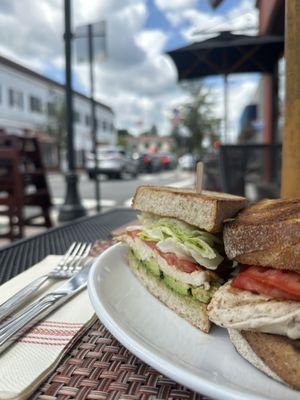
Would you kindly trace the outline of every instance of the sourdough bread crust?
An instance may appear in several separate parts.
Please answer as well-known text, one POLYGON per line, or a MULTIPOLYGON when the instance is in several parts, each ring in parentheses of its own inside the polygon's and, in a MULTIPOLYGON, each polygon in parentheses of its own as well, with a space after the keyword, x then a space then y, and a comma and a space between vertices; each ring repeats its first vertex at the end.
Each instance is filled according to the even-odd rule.
POLYGON ((300 271, 300 197, 299 199, 281 200, 264 200, 241 211, 235 219, 226 223, 224 229, 224 239, 225 251, 228 257, 244 264, 267 266, 271 266, 278 269, 300 271))
POLYGON ((242 197, 221 193, 205 191, 198 195, 193 189, 183 189, 167 187, 147 186, 140 186, 136 192, 132 202, 132 207, 142 211, 156 214, 162 216, 177 218, 190 224, 196 226, 209 232, 217 232, 221 231, 224 220, 233 216, 242 208, 246 205, 246 199, 242 197))
POLYGON ((283 336, 278 335, 266 334, 257 332, 239 331, 230 330, 229 333, 231 340, 240 354, 256 367, 273 378, 286 384, 295 389, 300 390, 300 340, 291 340, 283 336))
POLYGON ((255 367, 269 376, 274 379, 280 382, 283 382, 281 378, 270 369, 256 354, 244 336, 242 331, 237 330, 233 329, 228 329, 228 333, 231 341, 239 354, 255 367))
POLYGON ((147 290, 169 308, 185 319, 194 326, 206 333, 209 333, 210 328, 210 324, 205 304, 195 300, 186 300, 185 297, 176 293, 152 275, 141 269, 136 267, 135 259, 129 252, 128 257, 128 263, 131 270, 147 290))

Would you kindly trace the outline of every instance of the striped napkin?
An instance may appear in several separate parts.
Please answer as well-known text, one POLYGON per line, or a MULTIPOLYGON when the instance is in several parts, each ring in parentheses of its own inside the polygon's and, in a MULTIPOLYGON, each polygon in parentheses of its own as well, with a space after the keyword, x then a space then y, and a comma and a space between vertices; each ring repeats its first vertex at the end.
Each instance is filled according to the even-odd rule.
MULTIPOLYGON (((59 362, 74 343, 95 321, 96 317, 93 309, 90 303, 87 291, 86 289, 75 296, 69 301, 51 314, 45 320, 38 324, 30 331, 4 352, 0 357, 0 399, 26 399, 40 384, 45 379, 54 371, 59 362)), ((34 279, 51 271, 57 264, 61 256, 50 255, 38 264, 32 267, 1 286, 0 291, 0 303, 2 303, 19 290, 34 279)), ((41 291, 40 295, 49 291, 62 284, 62 281, 54 283, 52 281, 41 291)))

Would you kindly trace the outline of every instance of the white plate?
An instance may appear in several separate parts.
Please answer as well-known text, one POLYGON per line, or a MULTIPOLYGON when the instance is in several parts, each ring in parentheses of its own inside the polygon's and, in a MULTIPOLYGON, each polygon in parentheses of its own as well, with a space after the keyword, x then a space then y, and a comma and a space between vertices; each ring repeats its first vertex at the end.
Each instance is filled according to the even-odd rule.
POLYGON ((170 310, 156 299, 142 286, 131 272, 126 264, 127 245, 117 244, 106 251, 98 257, 93 266, 89 277, 88 288, 91 301, 99 318, 111 333, 126 347, 134 354, 157 370, 178 382, 200 393, 222 400, 265 400, 269 399, 284 400, 299 400, 299 392, 291 390, 263 374, 238 355, 228 338, 226 330, 214 327, 210 335, 202 333, 170 310))

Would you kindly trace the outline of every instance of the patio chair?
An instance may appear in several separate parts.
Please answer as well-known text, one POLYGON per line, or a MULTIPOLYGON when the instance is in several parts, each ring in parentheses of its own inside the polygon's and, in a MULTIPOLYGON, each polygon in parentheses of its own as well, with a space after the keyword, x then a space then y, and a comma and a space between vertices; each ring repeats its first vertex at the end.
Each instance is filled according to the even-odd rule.
POLYGON ((7 231, 0 234, 0 237, 8 238, 14 240, 24 236, 24 226, 40 226, 51 227, 50 208, 52 206, 44 169, 40 154, 37 140, 32 138, 21 138, 13 136, 9 137, 0 136, 0 203, 1 207, 0 214, 8 217, 9 222, 7 231), (39 209, 38 213, 35 209, 39 209), (31 212, 27 215, 27 211, 31 212))

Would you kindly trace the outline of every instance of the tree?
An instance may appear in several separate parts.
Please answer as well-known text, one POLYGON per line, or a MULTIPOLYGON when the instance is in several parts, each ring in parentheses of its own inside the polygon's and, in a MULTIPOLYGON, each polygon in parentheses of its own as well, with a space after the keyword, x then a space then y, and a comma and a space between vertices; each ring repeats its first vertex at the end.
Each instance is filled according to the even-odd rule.
POLYGON ((150 128, 150 129, 142 133, 143 136, 158 136, 158 130, 155 124, 150 128))
POLYGON ((132 136, 128 130, 126 129, 118 129, 117 134, 117 141, 118 145, 123 146, 121 147, 127 148, 128 144, 128 138, 132 136))
POLYGON ((190 153, 195 151, 200 152, 204 149, 202 145, 204 138, 208 138, 211 144, 219 137, 220 125, 220 119, 216 118, 213 109, 214 102, 210 91, 202 85, 198 83, 192 83, 185 86, 190 91, 190 100, 181 106, 180 117, 180 121, 178 125, 174 127, 172 134, 179 148, 185 147, 190 153), (182 134, 181 132, 182 128, 184 128, 189 132, 182 134))

